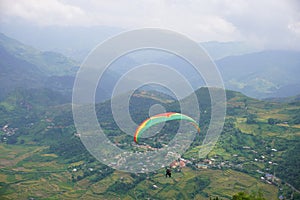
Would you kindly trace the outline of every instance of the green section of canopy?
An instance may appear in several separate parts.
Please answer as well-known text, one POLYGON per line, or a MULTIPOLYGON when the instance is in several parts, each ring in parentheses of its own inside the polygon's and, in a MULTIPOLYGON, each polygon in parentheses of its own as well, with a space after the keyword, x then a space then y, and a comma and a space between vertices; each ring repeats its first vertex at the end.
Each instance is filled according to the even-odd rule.
POLYGON ((168 112, 170 113, 164 113, 153 116, 147 119, 139 125, 139 126, 136 130, 134 137, 134 141, 137 143, 139 139, 139 138, 142 134, 144 132, 151 127, 157 124, 162 123, 167 121, 178 120, 185 120, 189 121, 196 127, 198 131, 200 130, 195 120, 188 116, 180 113, 168 112))

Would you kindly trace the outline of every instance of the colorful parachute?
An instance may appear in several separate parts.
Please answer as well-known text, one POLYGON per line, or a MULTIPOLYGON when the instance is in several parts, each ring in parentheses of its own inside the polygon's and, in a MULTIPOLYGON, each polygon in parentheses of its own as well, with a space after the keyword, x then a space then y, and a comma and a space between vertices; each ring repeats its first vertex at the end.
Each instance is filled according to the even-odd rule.
POLYGON ((149 128, 154 125, 160 123, 173 120, 185 120, 189 121, 194 125, 198 132, 200 132, 200 129, 198 125, 194 119, 186 115, 179 113, 171 112, 166 113, 158 114, 147 119, 139 125, 135 132, 134 136, 134 140, 137 144, 139 139, 139 138, 142 133, 149 128))

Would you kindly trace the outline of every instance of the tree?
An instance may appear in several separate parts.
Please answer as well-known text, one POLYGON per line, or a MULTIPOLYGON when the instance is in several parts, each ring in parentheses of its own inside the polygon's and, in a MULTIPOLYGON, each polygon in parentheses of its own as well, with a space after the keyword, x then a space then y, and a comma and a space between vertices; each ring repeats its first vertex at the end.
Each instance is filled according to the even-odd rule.
POLYGON ((245 193, 244 192, 240 192, 237 194, 233 195, 233 198, 231 199, 236 200, 250 200, 249 196, 245 193))
POLYGON ((256 194, 257 193, 253 193, 250 195, 244 192, 240 192, 237 194, 233 195, 233 196, 232 200, 266 200, 263 196, 263 195, 260 191, 256 194))
POLYGON ((273 125, 276 123, 275 119, 271 118, 268 119, 268 124, 273 125))
POLYGON ((16 136, 14 135, 7 137, 8 139, 7 140, 7 144, 16 144, 18 141, 16 136))
POLYGON ((272 118, 268 118, 268 124, 273 125, 280 123, 281 121, 277 119, 272 118))
POLYGON ((256 115, 254 114, 250 114, 247 116, 246 123, 249 124, 254 124, 257 122, 255 121, 256 115))
POLYGON ((210 200, 223 200, 218 198, 220 197, 215 197, 211 198, 210 196, 210 200))

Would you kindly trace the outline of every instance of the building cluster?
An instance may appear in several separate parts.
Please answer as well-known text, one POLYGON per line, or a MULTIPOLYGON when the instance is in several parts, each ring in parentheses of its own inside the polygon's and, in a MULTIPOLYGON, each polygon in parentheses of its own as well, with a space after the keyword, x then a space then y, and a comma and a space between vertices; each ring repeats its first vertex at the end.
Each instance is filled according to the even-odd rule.
POLYGON ((19 128, 15 128, 9 127, 9 125, 7 124, 3 126, 1 130, 4 132, 4 133, 1 138, 2 141, 5 142, 9 139, 7 138, 15 134, 18 129, 19 128))
POLYGON ((17 128, 13 128, 9 127, 9 126, 7 123, 6 125, 2 127, 2 131, 4 132, 6 136, 11 136, 15 134, 15 132, 19 129, 17 128))

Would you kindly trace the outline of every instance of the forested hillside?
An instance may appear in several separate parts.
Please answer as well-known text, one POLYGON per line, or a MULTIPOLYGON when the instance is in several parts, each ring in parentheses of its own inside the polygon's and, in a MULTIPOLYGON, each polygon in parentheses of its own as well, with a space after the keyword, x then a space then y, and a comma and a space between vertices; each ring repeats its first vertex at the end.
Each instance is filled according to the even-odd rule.
MULTIPOLYGON (((224 199, 229 199, 235 194, 242 191, 249 193, 254 192, 261 192, 266 199, 276 199, 280 194, 290 198, 292 193, 295 197, 299 196, 296 189, 300 189, 298 160, 300 125, 295 119, 299 118, 299 103, 273 103, 256 100, 232 91, 227 91, 227 115, 224 128, 217 144, 205 159, 198 159, 198 152, 210 118, 209 110, 210 103, 207 89, 203 88, 195 92, 201 101, 200 106, 201 114, 200 125, 202 135, 197 136, 188 150, 181 158, 186 166, 180 168, 174 167, 171 179, 165 179, 164 174, 164 168, 156 172, 143 174, 132 174, 115 170, 100 163, 91 156, 80 140, 80 133, 77 133, 73 123, 71 108, 70 104, 62 104, 65 98, 59 98, 49 91, 45 91, 43 95, 28 99, 29 93, 20 91, 12 94, 0 103, 1 150, 3 153, 1 157, 1 184, 0 195, 5 199, 26 197, 39 198, 53 197, 59 199, 83 198, 88 199, 104 198, 108 199, 121 198, 133 199, 138 198, 187 198, 206 199, 217 196, 224 199)), ((144 143, 154 148, 161 148, 170 139, 177 126, 175 122, 166 124, 160 133, 150 138, 145 138, 140 146, 134 145, 133 138, 124 133, 118 128, 113 120, 110 109, 110 101, 96 105, 100 123, 109 139, 121 148, 132 151, 144 151, 144 143)), ((171 97, 155 92, 138 91, 134 94, 130 101, 133 108, 131 115, 138 124, 148 117, 148 108, 155 104, 160 103, 169 111, 180 111, 177 103, 171 97)))

